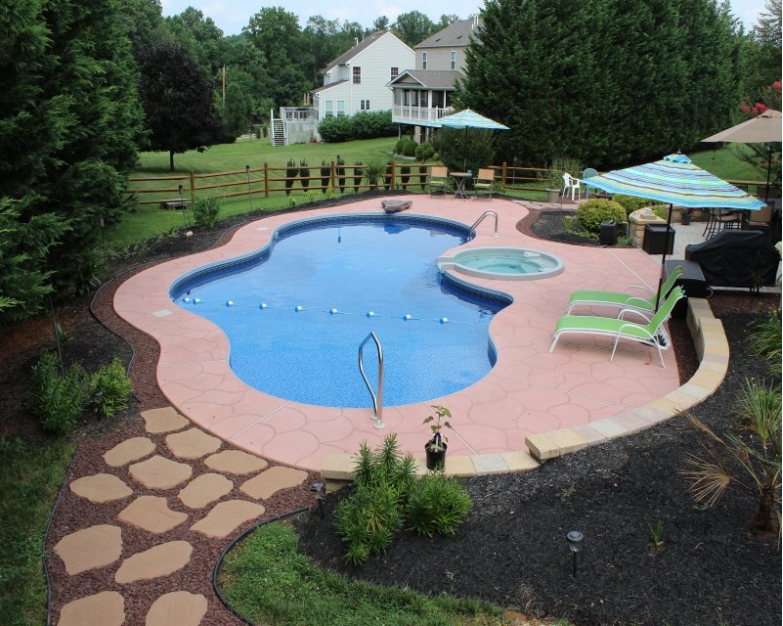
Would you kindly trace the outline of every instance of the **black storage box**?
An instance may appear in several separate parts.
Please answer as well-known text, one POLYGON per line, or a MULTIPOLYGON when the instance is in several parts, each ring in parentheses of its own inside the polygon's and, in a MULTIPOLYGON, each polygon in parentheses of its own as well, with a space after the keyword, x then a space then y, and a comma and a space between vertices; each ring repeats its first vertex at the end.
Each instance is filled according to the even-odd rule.
POLYGON ((643 242, 643 250, 649 254, 672 254, 674 245, 674 241, 675 231, 671 226, 658 224, 649 224, 645 226, 643 242))
POLYGON ((711 296, 711 290, 704 276, 698 263, 692 261, 676 260, 667 260, 664 265, 664 271, 662 279, 664 282, 674 270, 679 266, 683 266, 683 272, 675 282, 675 286, 679 285, 683 287, 686 297, 678 301, 672 312, 672 318, 685 318, 687 314, 687 298, 691 297, 698 298, 705 298, 711 296))
POLYGON ((616 245, 618 237, 618 224, 615 222, 603 222, 600 226, 600 230, 599 243, 602 245, 616 245))
POLYGON ((704 243, 686 246, 684 258, 698 263, 709 286, 715 286, 758 288, 763 285, 774 285, 780 259, 780 255, 763 232, 751 230, 724 230, 704 243))

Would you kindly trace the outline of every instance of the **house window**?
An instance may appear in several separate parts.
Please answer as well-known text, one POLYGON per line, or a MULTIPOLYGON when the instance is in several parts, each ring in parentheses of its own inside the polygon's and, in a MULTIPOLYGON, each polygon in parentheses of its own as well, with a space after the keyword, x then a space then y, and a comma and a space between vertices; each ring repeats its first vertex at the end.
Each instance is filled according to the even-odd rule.
POLYGON ((360 103, 360 107, 362 111, 369 111, 370 109, 370 101, 369 99, 367 100, 361 100, 360 103))
POLYGON ((391 67, 391 71, 390 76, 391 74, 391 80, 394 80, 399 74, 399 68, 397 67, 391 67))
POLYGON ((457 55, 456 51, 452 51, 450 54, 450 66, 451 70, 456 70, 457 66, 457 55))
POLYGON ((352 69, 353 84, 361 84, 361 67, 359 66, 354 66, 352 69))
POLYGON ((422 69, 425 70, 427 69, 427 52, 423 52, 422 55, 422 69))
POLYGON ((345 102, 342 100, 338 100, 337 103, 337 115, 338 117, 346 115, 345 114, 345 102))
POLYGON ((331 100, 326 100, 325 103, 325 117, 328 118, 333 117, 333 101, 331 100))

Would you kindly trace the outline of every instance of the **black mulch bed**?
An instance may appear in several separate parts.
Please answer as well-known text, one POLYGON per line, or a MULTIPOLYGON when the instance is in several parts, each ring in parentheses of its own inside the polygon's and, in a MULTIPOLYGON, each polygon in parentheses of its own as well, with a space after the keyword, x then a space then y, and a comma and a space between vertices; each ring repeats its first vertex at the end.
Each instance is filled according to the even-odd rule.
MULTIPOLYGON (((405 586, 432 594, 447 593, 486 599, 535 617, 567 618, 580 625, 779 625, 781 621, 781 555, 778 535, 754 537, 745 528, 755 508, 755 498, 736 488, 712 510, 696 504, 686 493, 688 483, 681 473, 689 454, 699 451, 694 430, 685 417, 678 417, 650 430, 544 463, 539 470, 522 474, 481 477, 464 481, 475 503, 472 511, 453 537, 421 538, 403 531, 382 560, 372 559, 359 568, 342 563, 343 547, 333 528, 333 510, 344 493, 330 495, 324 503, 325 519, 315 513, 298 521, 302 550, 322 564, 352 576, 384 584, 405 586), (571 529, 585 534, 576 577, 565 537, 571 529), (653 529, 662 524, 662 547, 653 549, 653 529)), ((717 430, 740 427, 732 411, 737 392, 747 377, 770 379, 765 363, 748 355, 744 344, 753 312, 779 305, 779 296, 755 297, 745 292, 715 294, 711 304, 724 324, 730 342, 731 360, 729 373, 719 391, 691 412, 717 430)), ((682 380, 688 379, 697 363, 683 320, 672 320, 671 328, 682 380)), ((563 231, 560 211, 546 211, 519 224, 520 231, 556 239, 563 231)), ((578 241, 584 245, 598 245, 596 239, 578 241)))
MULTIPOLYGON (((752 496, 735 489, 713 510, 704 510, 689 498, 681 472, 688 454, 697 451, 693 429, 684 418, 676 418, 654 429, 545 463, 539 470, 518 475, 488 476, 467 481, 475 508, 454 536, 424 540, 403 532, 382 561, 372 560, 359 569, 342 566, 342 546, 333 531, 332 514, 339 494, 326 498, 324 521, 315 513, 299 520, 303 549, 324 565, 383 584, 406 585, 435 595, 444 592, 488 599, 531 616, 569 617, 578 625, 777 625, 781 623, 781 556, 778 536, 756 537, 745 530, 755 504, 752 496), (575 579, 564 535, 575 528, 586 536, 575 579), (664 546, 656 552, 651 550, 652 529, 661 522, 664 546)), ((134 424, 138 411, 165 403, 154 381, 155 346, 112 316, 110 294, 122 277, 102 290, 93 307, 102 323, 131 340, 134 349, 89 314, 93 295, 71 303, 55 305, 59 322, 69 334, 63 350, 66 362, 81 361, 90 372, 119 355, 127 362, 133 361, 131 372, 138 398, 124 415, 110 422, 88 417, 76 435, 83 444, 134 424)), ((0 435, 19 436, 31 442, 48 440, 24 408, 30 369, 44 348, 53 348, 51 318, 43 317, 0 332, 0 435)), ((729 375, 717 393, 692 412, 718 430, 738 425, 730 411, 739 388, 747 377, 769 378, 764 364, 747 354, 744 346, 753 312, 779 305, 779 297, 754 297, 744 293, 714 295, 712 306, 725 325, 732 349, 729 375)), ((134 258, 120 260, 115 271, 209 248, 230 236, 229 224, 216 231, 193 230, 193 235, 163 238, 136 251, 134 258)), ((681 379, 687 380, 698 364, 683 321, 672 320, 671 331, 681 379)), ((558 238, 562 214, 546 211, 521 222, 518 229, 534 236, 558 238)), ((215 618, 207 623, 235 623, 215 618)), ((599 245, 594 239, 578 243, 599 245)))

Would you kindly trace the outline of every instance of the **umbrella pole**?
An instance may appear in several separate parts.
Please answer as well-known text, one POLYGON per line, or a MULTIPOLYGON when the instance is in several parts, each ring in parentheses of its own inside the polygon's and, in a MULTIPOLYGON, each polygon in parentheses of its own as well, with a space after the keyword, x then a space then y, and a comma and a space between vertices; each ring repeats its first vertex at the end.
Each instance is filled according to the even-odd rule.
POLYGON ((673 204, 670 204, 668 208, 666 227, 666 233, 664 249, 662 256, 661 268, 658 285, 656 292, 655 307, 654 312, 658 311, 661 294, 662 285, 664 280, 665 268, 665 264, 671 236, 671 221, 673 204))
POLYGON ((772 144, 770 144, 769 147, 767 176, 765 194, 765 202, 769 202, 770 183, 772 154, 773 153, 772 144))

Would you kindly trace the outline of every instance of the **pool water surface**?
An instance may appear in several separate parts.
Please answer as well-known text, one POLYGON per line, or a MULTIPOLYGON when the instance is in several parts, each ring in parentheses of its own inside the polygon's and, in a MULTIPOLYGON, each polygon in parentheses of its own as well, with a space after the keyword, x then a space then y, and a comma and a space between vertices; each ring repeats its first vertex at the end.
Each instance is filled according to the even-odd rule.
MULTIPOLYGON (((468 230, 461 225, 429 218, 372 215, 302 220, 277 231, 270 247, 227 264, 217 264, 188 273, 171 287, 171 297, 177 304, 220 325, 230 341, 230 367, 241 380, 267 394, 301 403, 333 407, 372 407, 372 401, 358 368, 358 346, 373 331, 382 345, 384 364, 384 405, 395 406, 429 400, 456 392, 480 380, 491 370, 496 356, 487 331, 494 314, 512 301, 508 297, 465 287, 442 276, 435 261, 443 252, 465 242, 468 230)), ((364 367, 374 388, 377 384, 378 356, 371 341, 364 348, 364 367)))

